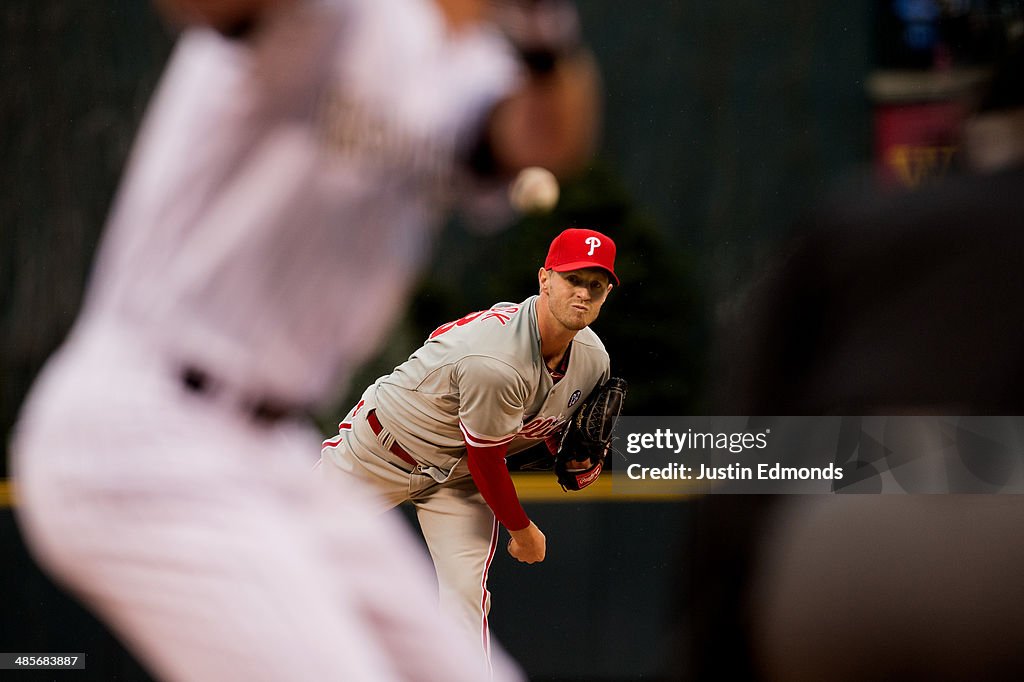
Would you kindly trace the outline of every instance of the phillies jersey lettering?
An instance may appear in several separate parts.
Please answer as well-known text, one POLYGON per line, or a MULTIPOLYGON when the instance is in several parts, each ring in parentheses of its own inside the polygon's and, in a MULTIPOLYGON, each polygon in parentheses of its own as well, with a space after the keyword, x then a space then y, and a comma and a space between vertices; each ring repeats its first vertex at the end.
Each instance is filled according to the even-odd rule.
POLYGON ((543 439, 557 431, 559 427, 567 421, 567 417, 547 417, 543 418, 537 417, 525 425, 520 431, 518 435, 524 438, 533 439, 543 439))
POLYGON ((536 317, 536 295, 518 304, 500 304, 438 327, 419 350, 389 375, 379 379, 367 393, 368 401, 377 409, 379 418, 400 444, 422 462, 450 467, 450 459, 465 456, 465 442, 482 448, 507 443, 509 455, 524 450, 557 431, 579 407, 579 395, 588 393, 609 375, 609 356, 597 335, 588 328, 581 330, 572 342, 564 378, 556 383, 550 376, 540 351, 541 342, 536 317))

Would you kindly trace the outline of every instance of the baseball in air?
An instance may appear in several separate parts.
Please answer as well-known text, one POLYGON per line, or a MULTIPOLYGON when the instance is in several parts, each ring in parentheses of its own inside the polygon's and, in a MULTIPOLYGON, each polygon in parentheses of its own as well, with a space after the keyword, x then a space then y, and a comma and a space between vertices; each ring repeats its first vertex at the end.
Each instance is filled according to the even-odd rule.
POLYGON ((509 188, 509 197, 512 205, 521 213, 545 213, 551 211, 558 201, 560 191, 558 182, 554 175, 546 169, 539 167, 529 167, 521 170, 509 188))

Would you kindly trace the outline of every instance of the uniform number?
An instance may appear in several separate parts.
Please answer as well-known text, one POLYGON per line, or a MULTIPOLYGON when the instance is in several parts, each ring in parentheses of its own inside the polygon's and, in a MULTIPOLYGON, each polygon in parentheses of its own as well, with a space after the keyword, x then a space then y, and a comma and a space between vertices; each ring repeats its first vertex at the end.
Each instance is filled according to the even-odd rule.
POLYGON ((511 307, 495 308, 471 313, 457 320, 443 324, 434 330, 428 337, 432 339, 456 327, 460 327, 479 318, 483 320, 492 319, 496 319, 501 325, 505 325, 510 319, 512 315, 519 311, 519 306, 509 306, 511 307))

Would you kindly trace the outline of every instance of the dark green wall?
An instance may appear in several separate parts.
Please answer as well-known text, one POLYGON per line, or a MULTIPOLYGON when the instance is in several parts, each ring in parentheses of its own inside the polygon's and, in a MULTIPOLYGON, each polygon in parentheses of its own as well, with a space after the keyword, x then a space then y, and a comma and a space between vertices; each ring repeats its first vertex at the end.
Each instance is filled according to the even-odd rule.
POLYGON ((581 1, 586 29, 605 73, 607 101, 606 154, 620 171, 633 195, 686 250, 698 257, 700 278, 711 298, 727 295, 748 272, 763 247, 784 232, 797 214, 840 177, 868 161, 870 150, 869 113, 863 86, 872 54, 872 2, 825 2, 810 0, 783 2, 684 0, 675 2, 644 0, 627 5, 611 0, 581 1))

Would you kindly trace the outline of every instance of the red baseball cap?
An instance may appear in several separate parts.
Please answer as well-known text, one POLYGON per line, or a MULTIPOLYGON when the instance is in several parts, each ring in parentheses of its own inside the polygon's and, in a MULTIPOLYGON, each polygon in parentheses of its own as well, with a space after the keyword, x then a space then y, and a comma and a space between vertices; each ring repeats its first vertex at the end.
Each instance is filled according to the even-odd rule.
POLYGON ((614 271, 614 263, 616 252, 616 245, 610 237, 593 230, 572 228, 565 230, 552 241, 543 268, 563 272, 593 267, 605 270, 615 285, 619 285, 619 281, 614 271))

